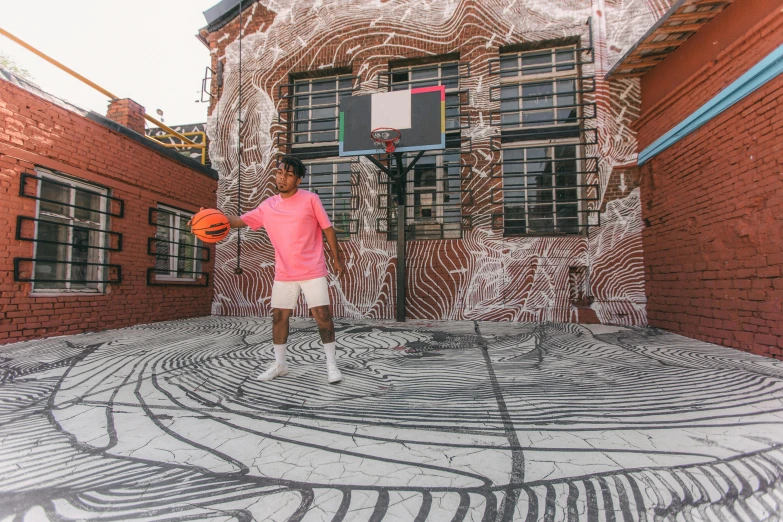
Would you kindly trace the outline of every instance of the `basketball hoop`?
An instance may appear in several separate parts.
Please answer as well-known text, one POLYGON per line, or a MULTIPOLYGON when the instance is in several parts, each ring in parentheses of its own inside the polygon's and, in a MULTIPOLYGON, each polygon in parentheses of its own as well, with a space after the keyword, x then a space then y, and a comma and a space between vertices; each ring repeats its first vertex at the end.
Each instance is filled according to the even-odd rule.
POLYGON ((395 150, 397 144, 401 138, 401 134, 399 130, 393 128, 381 127, 382 128, 377 128, 371 131, 370 136, 377 148, 380 152, 384 151, 388 154, 392 154, 395 150))

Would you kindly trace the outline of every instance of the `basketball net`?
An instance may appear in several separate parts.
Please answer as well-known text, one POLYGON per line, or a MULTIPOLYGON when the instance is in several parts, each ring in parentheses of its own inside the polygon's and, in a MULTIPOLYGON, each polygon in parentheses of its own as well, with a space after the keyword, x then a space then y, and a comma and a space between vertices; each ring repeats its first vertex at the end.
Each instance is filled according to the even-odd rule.
POLYGON ((390 154, 394 153, 397 145, 401 138, 401 134, 399 130, 392 128, 380 127, 382 128, 377 128, 371 131, 370 136, 374 143, 379 154, 385 153, 390 154))

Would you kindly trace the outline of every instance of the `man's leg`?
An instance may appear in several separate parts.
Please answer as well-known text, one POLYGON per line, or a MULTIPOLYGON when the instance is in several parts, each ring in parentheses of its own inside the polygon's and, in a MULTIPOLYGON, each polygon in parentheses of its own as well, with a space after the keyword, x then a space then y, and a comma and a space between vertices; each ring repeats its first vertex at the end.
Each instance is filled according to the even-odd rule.
POLYGON ((276 281, 273 285, 271 302, 273 322, 273 339, 275 362, 265 371, 258 376, 258 380, 267 381, 285 375, 288 371, 286 360, 286 345, 289 332, 289 320, 299 296, 300 288, 297 283, 276 281))
POLYGON ((326 357, 328 380, 331 384, 342 380, 342 375, 337 367, 336 360, 335 330, 329 305, 328 284, 325 277, 313 280, 300 282, 301 287, 311 313, 318 326, 320 337, 323 343, 326 357))
POLYGON ((327 365, 328 383, 334 383, 342 380, 342 375, 337 367, 336 357, 335 329, 329 305, 314 307, 310 309, 315 320, 318 326, 319 332, 325 351, 327 365))
POLYGON ((315 320, 318 326, 319 334, 326 351, 327 363, 335 360, 335 331, 331 313, 329 306, 322 306, 314 307, 310 309, 315 320))
POLYGON ((273 342, 276 362, 281 365, 286 365, 286 345, 289 333, 289 321, 293 310, 286 309, 272 308, 273 324, 273 342))
POLYGON ((334 325, 329 305, 324 306, 319 306, 311 308, 310 310, 318 326, 320 338, 324 344, 335 342, 335 332, 334 325))
POLYGON ((273 326, 273 342, 276 344, 286 344, 289 333, 289 320, 293 310, 276 308, 272 308, 273 326))

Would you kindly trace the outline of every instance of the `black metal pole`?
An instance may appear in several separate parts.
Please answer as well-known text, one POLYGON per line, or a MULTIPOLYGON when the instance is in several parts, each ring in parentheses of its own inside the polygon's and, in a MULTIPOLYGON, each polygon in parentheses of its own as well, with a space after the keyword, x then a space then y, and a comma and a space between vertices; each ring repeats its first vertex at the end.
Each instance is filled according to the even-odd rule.
POLYGON ((406 178, 408 173, 423 155, 425 151, 420 151, 409 163, 406 169, 403 165, 403 153, 397 152, 393 154, 396 161, 396 171, 391 168, 391 158, 389 158, 387 166, 371 155, 366 156, 374 165, 387 175, 389 179, 394 181, 397 203, 397 269, 396 292, 397 296, 396 317, 397 322, 405 322, 406 318, 406 233, 405 220, 406 208, 405 204, 406 194, 406 178))
POLYGON ((400 152, 394 153, 397 169, 395 181, 397 196, 397 303, 396 318, 397 322, 405 322, 406 318, 406 223, 406 207, 405 203, 406 195, 406 173, 402 164, 403 156, 400 152))
MULTIPOLYGON (((238 144, 237 148, 238 156, 238 173, 237 196, 237 215, 242 216, 242 204, 241 200, 242 194, 242 177, 241 173, 242 163, 242 103, 242 6, 242 0, 239 0, 239 31, 238 35, 239 45, 238 76, 239 76, 238 86, 238 144)), ((235 274, 240 276, 243 272, 241 266, 241 229, 237 229, 237 250, 235 274)))

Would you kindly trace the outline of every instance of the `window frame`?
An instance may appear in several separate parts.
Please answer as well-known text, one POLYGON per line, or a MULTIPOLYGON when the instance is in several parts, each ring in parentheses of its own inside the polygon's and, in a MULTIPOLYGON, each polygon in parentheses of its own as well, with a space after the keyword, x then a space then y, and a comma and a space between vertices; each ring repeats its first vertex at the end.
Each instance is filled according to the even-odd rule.
MULTIPOLYGON (((579 138, 569 138, 556 140, 541 140, 519 141, 503 144, 500 149, 501 155, 501 163, 502 199, 493 203, 502 205, 503 224, 502 231, 503 237, 549 237, 576 236, 583 235, 588 225, 588 218, 585 214, 583 193, 585 189, 584 180, 584 167, 586 159, 584 145, 579 138), (506 150, 515 149, 525 149, 546 148, 551 149, 552 154, 551 158, 543 161, 547 161, 554 165, 558 161, 554 156, 554 150, 557 146, 574 146, 575 154, 574 159, 576 167, 576 185, 572 188, 576 189, 577 221, 575 232, 557 232, 557 192, 559 188, 556 183, 557 171, 553 168, 551 174, 554 181, 551 188, 552 192, 552 231, 546 232, 530 231, 530 218, 528 190, 536 190, 525 187, 506 189, 506 164, 504 154, 506 150), (524 191, 525 196, 524 201, 525 233, 507 233, 506 190, 513 191, 524 191)), ((528 172, 513 175, 525 180, 529 176, 528 172)), ((525 159, 521 160, 523 165, 536 161, 525 159)))
MULTIPOLYGON (((498 125, 506 131, 548 129, 576 126, 580 126, 584 116, 580 68, 581 64, 578 58, 580 50, 576 44, 551 47, 540 49, 501 54, 498 63, 498 71, 499 81, 497 101, 501 106, 504 99, 502 95, 504 87, 516 86, 518 98, 507 98, 513 100, 518 100, 518 110, 506 112, 498 112, 498 125), (551 110, 554 116, 554 120, 543 124, 525 124, 523 120, 526 113, 530 113, 536 109, 523 109, 524 98, 522 93, 525 86, 540 84, 552 84, 552 93, 543 97, 552 97, 552 106, 541 110, 551 110), (544 55, 548 51, 552 59, 548 70, 531 74, 523 74, 525 69, 521 62, 524 56, 544 55), (559 97, 569 94, 573 96, 576 113, 575 121, 561 123, 557 113, 560 108, 557 104, 559 97), (572 66, 571 69, 558 71, 557 58, 557 54, 566 50, 572 52, 573 60, 565 63, 572 66), (516 72, 516 76, 504 76, 502 66, 503 60, 513 56, 517 60, 517 68, 511 70, 516 72), (565 94, 558 94, 557 89, 558 82, 571 79, 574 83, 573 90, 565 94), (503 124, 503 118, 514 113, 518 119, 516 123, 503 124)), ((529 69, 542 68, 533 66, 529 69)))
MULTIPOLYGON (((180 233, 182 232, 180 224, 183 218, 189 220, 193 217, 193 213, 164 204, 158 203, 155 209, 159 217, 162 211, 170 217, 175 217, 177 222, 177 226, 172 225, 168 226, 168 230, 172 231, 172 237, 166 241, 169 249, 166 255, 169 263, 169 274, 164 274, 160 273, 157 267, 158 255, 155 255, 155 281, 170 282, 184 282, 182 283, 195 282, 198 278, 197 273, 201 272, 201 268, 202 260, 197 257, 195 251, 199 248, 204 248, 202 243, 193 233, 193 246, 194 253, 193 258, 184 258, 184 259, 193 261, 191 273, 183 276, 178 276, 178 263, 180 259, 180 233), (176 253, 171 252, 171 246, 175 247, 176 253)), ((159 240, 157 227, 161 225, 156 223, 156 229, 155 238, 159 240)))
POLYGON ((349 96, 353 94, 356 77, 348 73, 309 78, 294 78, 290 83, 291 92, 290 115, 290 147, 295 148, 333 146, 339 143, 339 114, 340 96, 344 94, 349 96), (328 118, 313 118, 313 110, 333 108, 334 116, 334 129, 318 130, 312 130, 313 120, 321 121, 328 118), (312 98, 317 95, 334 93, 336 102, 333 104, 329 103, 320 105, 313 105, 312 98), (313 91, 312 87, 314 83, 327 83, 330 79, 334 84, 334 88, 321 91, 313 91), (333 133, 334 139, 313 141, 312 135, 321 133, 333 133), (308 104, 302 107, 298 106, 298 100, 306 96, 308 104), (306 84, 309 89, 305 92, 297 92, 297 87, 306 84), (307 110, 307 117, 303 119, 298 118, 298 112, 307 110), (307 130, 302 132, 296 128, 303 123, 307 123, 307 130), (350 81, 350 86, 341 88, 339 83, 344 80, 350 81), (297 136, 306 136, 306 141, 297 141, 297 136))
MULTIPOLYGON (((442 151, 428 151, 421 158, 435 158, 435 187, 415 188, 415 177, 417 168, 424 166, 420 160, 408 173, 405 182, 405 215, 404 225, 409 228, 418 226, 435 225, 440 225, 440 232, 437 237, 422 237, 414 232, 410 240, 415 241, 444 240, 457 240, 464 239, 462 207, 463 203, 462 174, 462 169, 464 165, 462 161, 463 152, 457 149, 446 149, 442 151), (417 193, 430 192, 434 190, 434 198, 435 216, 426 218, 416 218, 415 213, 416 209, 415 198, 417 193), (445 222, 446 210, 445 194, 454 192, 446 189, 447 181, 455 180, 457 188, 457 195, 453 206, 458 210, 458 220, 445 222), (449 177, 449 167, 456 167, 456 176, 449 177), (446 156, 454 156, 458 162, 454 163, 445 161, 446 156), (453 226, 448 229, 444 228, 447 223, 453 226), (447 236, 447 232, 454 233, 454 237, 447 236)), ((387 192, 379 195, 379 207, 386 210, 386 218, 379 218, 387 223, 385 233, 389 236, 393 235, 392 230, 392 222, 396 221, 399 227, 399 218, 397 214, 396 195, 393 189, 394 183, 389 180, 384 184, 387 192), (380 203, 381 198, 385 201, 385 205, 380 203)), ((416 153, 406 153, 404 159, 406 167, 414 157, 416 153)))
MULTIPOLYGON (((340 232, 335 228, 338 241, 349 241, 352 235, 358 233, 358 221, 353 217, 354 213, 358 211, 357 199, 358 197, 355 191, 354 174, 351 166, 357 162, 346 157, 326 157, 305 161, 306 173, 305 177, 299 187, 314 193, 321 199, 321 193, 316 191, 326 188, 327 185, 323 185, 313 186, 313 177, 312 166, 325 165, 332 165, 332 196, 328 199, 332 200, 331 211, 325 207, 329 218, 334 228, 336 220, 336 212, 347 213, 349 217, 349 226, 356 220, 357 231, 340 232), (340 182, 339 177, 340 173, 348 173, 350 192, 347 197, 351 203, 348 210, 338 210, 334 204, 335 200, 347 198, 345 196, 337 196, 336 191, 338 186, 346 186, 340 182), (341 171, 338 165, 345 165, 349 168, 345 171, 341 171)), ((317 176, 324 176, 326 173, 318 173, 317 176)))
MULTIPOLYGON (((108 252, 106 248, 106 234, 109 230, 109 216, 107 212, 109 189, 73 177, 38 166, 34 170, 41 181, 36 186, 36 219, 34 229, 34 242, 32 270, 31 296, 53 294, 86 294, 99 295, 105 293, 108 282, 88 283, 84 284, 94 284, 95 288, 72 288, 73 244, 74 230, 78 227, 98 231, 98 245, 94 247, 87 246, 88 263, 108 264, 108 252), (65 245, 59 245, 65 248, 65 259, 56 259, 65 264, 64 288, 40 288, 40 284, 46 284, 46 279, 36 280, 37 264, 47 262, 39 257, 39 246, 46 241, 39 238, 39 229, 41 221, 67 225, 68 232, 65 245), (44 201, 41 194, 45 180, 49 180, 60 186, 67 185, 69 194, 66 207, 70 215, 66 216, 40 209, 42 204, 51 203, 50 201, 44 201), (97 195, 99 199, 99 206, 97 210, 88 210, 98 214, 98 222, 81 219, 75 216, 76 195, 77 189, 97 195), (97 258, 90 260, 91 251, 97 258)), ((97 268, 100 276, 95 279, 103 279, 108 266, 101 266, 97 268)))
MULTIPOLYGON (((508 52, 500 54, 497 73, 501 78, 501 84, 504 80, 515 81, 520 81, 520 79, 540 79, 554 77, 578 75, 580 62, 577 56, 584 49, 580 49, 576 44, 566 44, 530 50, 508 52), (548 52, 553 57, 549 71, 541 72, 527 75, 522 73, 525 69, 521 61, 524 56, 544 55, 548 52), (565 51, 569 51, 573 53, 573 60, 569 62, 561 62, 565 64, 573 64, 572 68, 567 70, 557 71, 558 65, 556 58, 557 53, 565 51), (501 65, 504 58, 508 58, 513 56, 516 57, 518 68, 509 70, 519 72, 514 76, 503 76, 503 70, 501 65)), ((541 69, 544 67, 534 66, 528 69, 541 69)))
POLYGON ((452 87, 446 86, 445 92, 446 96, 446 134, 460 132, 462 127, 461 116, 460 84, 462 77, 460 69, 463 65, 459 60, 447 60, 442 62, 434 62, 426 64, 397 66, 390 66, 388 70, 388 87, 390 92, 401 90, 408 90, 427 86, 431 82, 435 82, 434 85, 444 85, 444 80, 456 80, 456 86, 452 87), (437 77, 414 80, 412 76, 413 71, 428 70, 437 70, 437 77), (455 66, 456 75, 443 77, 443 67, 455 66), (394 75, 405 72, 408 76, 408 80, 403 82, 394 82, 394 75), (457 105, 449 106, 448 101, 450 96, 456 96, 457 105), (456 108, 456 114, 449 117, 448 113, 450 108, 456 108), (449 127, 449 120, 455 121, 456 125, 449 127), (405 88, 395 89, 394 86, 405 86, 405 88))

